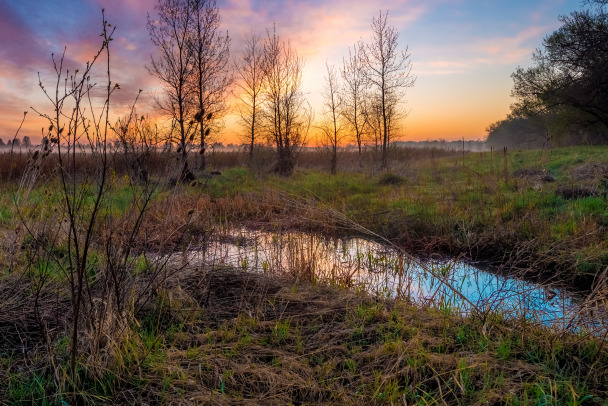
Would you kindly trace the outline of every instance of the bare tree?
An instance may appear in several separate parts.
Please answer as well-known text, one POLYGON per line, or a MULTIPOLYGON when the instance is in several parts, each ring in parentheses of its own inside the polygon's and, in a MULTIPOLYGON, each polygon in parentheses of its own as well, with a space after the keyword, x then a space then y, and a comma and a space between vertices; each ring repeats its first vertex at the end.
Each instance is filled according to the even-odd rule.
POLYGON ((319 128, 324 136, 323 141, 330 149, 331 158, 330 165, 331 174, 337 174, 337 150, 342 141, 345 136, 343 129, 342 117, 340 113, 343 104, 340 87, 337 74, 335 67, 326 63, 327 74, 325 78, 325 87, 323 93, 324 103, 324 119, 319 128))
POLYGON ((405 96, 405 89, 414 85, 416 79, 411 72, 412 67, 407 45, 404 51, 397 51, 399 34, 395 27, 387 25, 388 12, 383 14, 381 10, 377 19, 373 17, 371 26, 373 33, 372 41, 364 46, 362 55, 366 68, 367 78, 375 89, 380 103, 382 138, 382 156, 381 167, 385 169, 388 167, 388 149, 391 138, 391 127, 396 124, 396 117, 399 107, 405 96))
POLYGON ((274 171, 288 177, 293 171, 297 154, 306 140, 312 119, 312 112, 304 96, 302 89, 302 73, 304 62, 292 48, 290 43, 280 39, 276 32, 276 26, 271 33, 270 30, 264 44, 264 63, 266 67, 266 84, 264 117, 265 127, 268 137, 276 146, 278 161, 274 171))
MULTIPOLYGON (((110 130, 110 97, 120 86, 112 83, 110 72, 110 44, 115 29, 106 20, 102 10, 103 30, 101 36, 103 40, 102 45, 81 73, 67 71, 64 66, 64 55, 57 61, 53 55, 53 63, 56 75, 55 88, 47 91, 41 80, 39 85, 52 106, 51 114, 35 111, 49 123, 42 154, 36 153, 32 156, 33 165, 25 174, 20 184, 20 195, 16 204, 27 201, 29 192, 37 181, 41 180, 39 160, 46 158, 51 152, 52 144, 56 144, 56 172, 61 199, 60 210, 55 209, 53 222, 40 230, 35 218, 20 216, 32 240, 60 242, 66 247, 65 258, 58 256, 51 248, 32 255, 32 258, 43 257, 47 263, 53 262, 61 271, 69 288, 71 309, 71 338, 70 361, 72 380, 76 377, 79 351, 84 345, 81 335, 83 331, 101 330, 104 322, 97 316, 113 308, 115 327, 125 321, 122 317, 125 303, 120 301, 123 295, 111 296, 110 291, 122 291, 123 285, 117 281, 121 276, 115 274, 105 280, 105 275, 91 276, 91 272, 97 233, 104 229, 111 229, 112 216, 107 214, 110 192, 113 180, 109 168, 110 163, 108 134, 110 130), (96 85, 89 80, 93 74, 93 66, 103 57, 106 63, 105 69, 107 73, 104 100, 98 108, 94 107, 91 94, 96 85), (90 172, 83 168, 84 160, 95 169, 90 172), (97 304, 103 302, 108 305, 101 311, 97 304), (104 287, 92 288, 97 282, 104 287), (77 153, 86 147, 88 153, 77 153), (46 235, 53 235, 48 241, 46 235)), ((38 289, 42 289, 48 279, 48 275, 39 279, 38 289)), ((39 321, 41 330, 46 331, 46 322, 39 321)), ((93 346, 100 345, 96 333, 93 346)), ((111 331, 106 331, 106 338, 110 340, 111 331)))
POLYGON ((19 151, 21 151, 21 143, 20 139, 16 136, 12 139, 12 141, 11 143, 9 139, 9 142, 11 146, 11 154, 15 148, 19 148, 19 151))
POLYGON ((237 77, 235 93, 235 96, 238 101, 238 106, 240 122, 245 132, 244 137, 249 145, 249 160, 251 164, 253 159, 254 147, 261 130, 260 112, 263 107, 263 100, 262 93, 265 81, 264 52, 263 45, 260 40, 260 37, 253 33, 245 39, 244 48, 241 54, 241 59, 235 62, 235 69, 237 77))
POLYGON ((195 101, 197 111, 194 117, 197 127, 200 149, 200 169, 204 170, 206 166, 205 154, 211 132, 218 130, 221 125, 221 121, 227 110, 226 102, 228 89, 232 81, 229 63, 230 36, 220 31, 221 17, 215 0, 188 0, 192 21, 189 31, 189 42, 193 60, 193 75, 190 82, 195 101))
POLYGON ((179 181, 185 180, 193 176, 188 168, 187 158, 190 138, 195 128, 194 121, 189 121, 188 117, 192 108, 192 96, 190 91, 189 80, 192 74, 194 59, 193 51, 190 45, 190 28, 193 22, 193 18, 190 0, 157 0, 156 9, 160 19, 154 20, 148 15, 147 27, 152 42, 157 48, 157 56, 151 58, 151 63, 147 68, 150 74, 158 78, 161 82, 164 92, 164 98, 157 100, 159 108, 172 118, 172 134, 177 130, 177 136, 171 135, 178 145, 178 152, 181 158, 181 170, 179 181))
POLYGON ((362 146, 365 134, 365 129, 368 124, 368 114, 365 114, 366 104, 368 90, 367 81, 365 76, 364 63, 362 58, 363 44, 360 42, 353 46, 352 51, 349 47, 349 53, 348 58, 343 60, 343 66, 340 73, 344 84, 342 95, 343 102, 341 112, 342 116, 346 119, 352 132, 359 151, 359 163, 361 163, 362 146))

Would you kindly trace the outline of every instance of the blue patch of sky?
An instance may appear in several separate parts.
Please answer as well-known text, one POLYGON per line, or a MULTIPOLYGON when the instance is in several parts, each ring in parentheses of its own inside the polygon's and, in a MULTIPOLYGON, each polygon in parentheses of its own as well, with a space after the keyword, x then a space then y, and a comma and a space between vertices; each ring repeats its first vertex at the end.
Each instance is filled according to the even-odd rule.
POLYGON ((579 0, 555 1, 502 1, 488 0, 482 1, 443 2, 439 4, 430 5, 428 11, 417 21, 408 27, 404 27, 402 32, 420 42, 431 43, 437 45, 470 39, 485 39, 495 37, 513 37, 530 27, 550 25, 559 26, 558 16, 579 9, 580 5, 579 0))
MULTIPOLYGON (((5 1, 9 8, 13 10, 15 14, 19 16, 22 24, 26 25, 30 30, 49 40, 74 35, 78 36, 90 26, 91 20, 101 11, 87 1, 61 0, 48 1, 38 0, 21 0, 19 1, 5 1)), ((99 21, 101 17, 99 13, 99 21)))

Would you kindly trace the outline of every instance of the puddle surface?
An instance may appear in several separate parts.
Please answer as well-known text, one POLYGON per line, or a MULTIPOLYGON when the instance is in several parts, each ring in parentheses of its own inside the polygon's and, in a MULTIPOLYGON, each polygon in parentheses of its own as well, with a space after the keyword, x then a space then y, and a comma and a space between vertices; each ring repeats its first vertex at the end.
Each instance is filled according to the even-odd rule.
POLYGON ((474 308, 485 312, 498 311, 506 317, 525 318, 534 322, 562 329, 600 334, 608 328, 605 303, 590 303, 564 290, 550 288, 523 280, 476 268, 473 264, 460 261, 421 261, 401 253, 395 249, 377 242, 360 238, 340 239, 331 239, 312 234, 293 232, 276 233, 238 229, 222 233, 200 249, 191 251, 182 260, 186 262, 231 266, 251 272, 267 273, 272 275, 291 274, 302 279, 365 290, 374 295, 393 298, 401 298, 421 305, 448 308, 467 314, 474 308))

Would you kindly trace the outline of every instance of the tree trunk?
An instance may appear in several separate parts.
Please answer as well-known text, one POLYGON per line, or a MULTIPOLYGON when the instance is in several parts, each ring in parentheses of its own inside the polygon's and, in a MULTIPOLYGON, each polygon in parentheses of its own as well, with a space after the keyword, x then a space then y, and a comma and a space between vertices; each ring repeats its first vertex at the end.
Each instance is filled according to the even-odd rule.
POLYGON ((254 152, 254 140, 253 135, 252 137, 249 149, 249 160, 250 166, 253 162, 254 152))
POLYGON ((335 146, 332 148, 331 165, 331 174, 334 175, 337 173, 337 150, 335 146))
POLYGON ((283 147, 279 152, 277 165, 275 169, 275 172, 281 175, 287 177, 292 175, 294 166, 293 159, 291 155, 291 151, 283 147))

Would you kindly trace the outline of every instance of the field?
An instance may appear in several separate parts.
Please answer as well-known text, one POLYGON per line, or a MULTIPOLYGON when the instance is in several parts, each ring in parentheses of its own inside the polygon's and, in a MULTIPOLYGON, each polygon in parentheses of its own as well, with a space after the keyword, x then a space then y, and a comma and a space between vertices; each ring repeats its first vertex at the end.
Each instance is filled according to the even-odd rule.
POLYGON ((579 291, 600 313, 606 296, 608 157, 607 147, 580 147, 537 151, 491 151, 476 153, 430 149, 393 149, 389 171, 378 171, 374 151, 342 151, 338 157, 338 175, 328 175, 328 158, 323 150, 302 151, 293 177, 285 178, 271 173, 272 151, 260 147, 252 163, 239 151, 212 151, 207 162, 212 172, 196 173, 195 181, 174 185, 175 158, 160 152, 145 155, 136 168, 124 153, 113 154, 108 162, 89 156, 75 157, 66 171, 59 172, 56 155, 4 154, 0 162, 0 336, 0 404, 381 404, 480 404, 551 405, 608 404, 606 336, 569 332, 557 326, 506 317, 499 312, 475 312, 465 315, 448 306, 422 306, 396 298, 374 297, 350 286, 352 281, 343 278, 321 282, 306 269, 306 260, 293 260, 292 269, 254 273, 222 265, 176 260, 176 256, 200 249, 226 228, 237 227, 270 230, 293 230, 333 237, 366 237, 422 257, 458 258, 490 264, 510 276, 543 282, 548 290, 566 287, 579 291))

